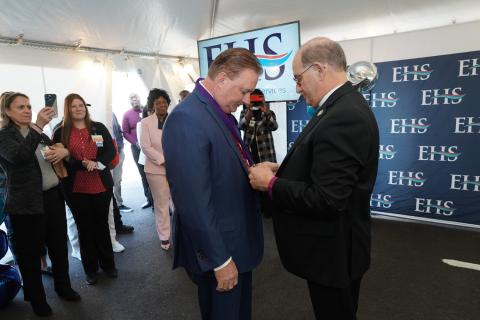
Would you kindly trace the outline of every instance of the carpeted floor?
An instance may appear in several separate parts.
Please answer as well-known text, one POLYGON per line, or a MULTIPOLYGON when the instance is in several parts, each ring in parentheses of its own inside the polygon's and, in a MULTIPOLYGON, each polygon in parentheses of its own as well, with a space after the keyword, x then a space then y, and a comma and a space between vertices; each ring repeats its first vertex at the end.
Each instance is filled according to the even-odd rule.
MULTIPOLYGON (((452 267, 442 263, 441 259, 445 258, 480 263, 480 232, 389 220, 375 219, 373 223, 372 266, 363 281, 358 318, 364 320, 480 320, 480 272, 452 267)), ((125 252, 115 255, 120 278, 113 280, 101 275, 97 286, 87 286, 84 282, 84 276, 80 261, 70 257, 70 267, 73 286, 82 295, 82 303, 70 303, 59 299, 54 293, 52 279, 44 277, 48 300, 54 311, 53 319, 76 319, 188 320, 200 319, 196 298, 196 290, 183 270, 171 270, 172 252, 162 252, 154 227, 154 220, 151 210, 138 210, 143 200, 136 196, 141 192, 137 189, 124 189, 126 204, 136 208, 135 212, 124 214, 124 222, 136 226, 133 235, 121 235, 118 240, 127 248, 125 252)), ((280 264, 273 238, 271 220, 265 220, 265 254, 262 264, 254 273, 253 319, 264 320, 291 320, 314 319, 305 282, 287 273, 280 264)), ((20 291, 14 301, 0 311, 0 320, 19 320, 36 319, 20 291)))

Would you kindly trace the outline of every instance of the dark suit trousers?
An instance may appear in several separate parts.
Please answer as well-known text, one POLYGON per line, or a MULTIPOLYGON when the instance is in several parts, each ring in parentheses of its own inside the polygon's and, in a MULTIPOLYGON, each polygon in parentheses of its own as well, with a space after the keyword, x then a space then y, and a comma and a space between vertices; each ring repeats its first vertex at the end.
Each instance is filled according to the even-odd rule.
POLYGON ((14 255, 22 277, 23 283, 24 299, 33 302, 39 302, 46 301, 45 291, 43 286, 40 261, 41 251, 44 245, 44 232, 41 227, 45 221, 44 215, 28 215, 8 214, 5 221, 9 232, 9 238, 10 246, 14 255))
POLYGON ((97 194, 93 194, 71 193, 71 208, 78 230, 82 263, 86 274, 92 274, 98 271, 98 265, 104 270, 111 270, 115 268, 113 252, 109 229, 108 221, 109 209, 112 198, 112 189, 110 188, 105 192, 97 194))
POLYGON ((114 223, 116 230, 123 225, 122 217, 116 200, 114 196, 112 197, 113 207, 113 213, 114 223))
POLYGON ((219 292, 216 290, 217 282, 213 272, 209 272, 199 275, 189 275, 198 288, 198 296, 202 319, 203 320, 251 320, 252 294, 252 272, 243 273, 239 274, 238 283, 233 289, 227 292, 219 292))
POLYGON ((67 240, 67 229, 65 203, 60 187, 57 187, 44 192, 44 207, 46 219, 46 233, 45 238, 49 256, 52 263, 52 269, 55 287, 57 289, 69 289, 71 286, 69 275, 68 253, 67 240))
POLYGON ((21 273, 23 280, 24 297, 33 302, 38 302, 46 300, 43 286, 40 265, 40 257, 46 244, 52 265, 55 289, 65 289, 71 287, 68 271, 68 257, 65 206, 59 187, 56 187, 43 192, 44 210, 45 214, 41 215, 8 215, 6 222, 9 233, 9 237, 11 248, 21 273))
POLYGON ((144 166, 138 163, 140 152, 140 148, 133 144, 131 144, 131 149, 134 160, 140 174, 144 192, 144 194, 148 201, 153 204, 153 200, 151 192, 148 183, 144 170, 144 166))
POLYGON ((349 287, 345 288, 339 288, 327 287, 308 281, 308 285, 316 319, 322 320, 324 319, 347 320, 356 320, 356 314, 358 307, 358 302, 361 279, 357 280, 351 281, 349 287))

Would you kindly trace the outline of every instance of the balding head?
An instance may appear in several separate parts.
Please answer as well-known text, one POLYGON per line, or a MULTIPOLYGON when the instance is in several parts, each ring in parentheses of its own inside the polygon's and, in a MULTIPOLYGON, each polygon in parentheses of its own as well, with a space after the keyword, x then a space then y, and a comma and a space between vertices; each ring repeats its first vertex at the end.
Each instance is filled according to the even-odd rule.
POLYGON ((129 101, 132 107, 135 108, 140 108, 141 104, 139 96, 135 93, 131 93, 129 96, 129 101))
POLYGON ((340 45, 336 42, 328 38, 322 37, 318 37, 311 40, 306 43, 301 47, 299 52, 301 60, 303 66, 307 66, 312 64, 316 62, 324 63, 330 65, 335 71, 346 72, 346 58, 343 50, 340 45))
POLYGON ((294 58, 292 65, 297 92, 303 94, 308 104, 315 107, 319 104, 324 96, 330 91, 346 82, 346 62, 345 55, 339 44, 327 38, 319 37, 313 39, 302 45, 294 58))

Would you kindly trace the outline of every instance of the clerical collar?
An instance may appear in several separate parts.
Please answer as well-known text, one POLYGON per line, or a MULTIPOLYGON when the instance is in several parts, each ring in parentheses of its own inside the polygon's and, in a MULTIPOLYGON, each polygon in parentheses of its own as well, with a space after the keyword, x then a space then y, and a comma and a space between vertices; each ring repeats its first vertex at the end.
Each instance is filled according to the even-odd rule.
POLYGON ((253 162, 251 155, 246 146, 242 140, 238 129, 236 120, 234 116, 230 113, 225 113, 213 96, 202 83, 204 79, 199 78, 196 83, 195 90, 202 96, 207 99, 209 103, 213 108, 217 114, 227 127, 235 141, 235 142, 241 153, 244 161, 248 168, 253 162))
POLYGON ((199 79, 198 82, 207 93, 214 99, 213 94, 207 89, 203 83, 204 81, 204 79, 199 79))

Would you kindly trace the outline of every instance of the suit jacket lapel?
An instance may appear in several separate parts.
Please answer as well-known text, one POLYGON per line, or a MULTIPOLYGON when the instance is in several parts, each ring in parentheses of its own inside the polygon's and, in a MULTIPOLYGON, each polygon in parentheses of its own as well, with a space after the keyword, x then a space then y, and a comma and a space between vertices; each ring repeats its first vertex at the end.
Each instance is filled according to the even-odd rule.
POLYGON ((248 176, 248 168, 246 168, 245 163, 243 157, 240 153, 232 136, 229 130, 223 121, 214 109, 213 110, 214 106, 210 105, 206 99, 204 99, 202 95, 197 93, 197 95, 204 104, 204 106, 207 111, 214 120, 217 125, 226 139, 233 152, 234 152, 240 162, 243 169, 246 175, 248 176))
POLYGON ((322 106, 320 110, 316 114, 309 122, 297 139, 294 144, 288 152, 281 164, 278 171, 280 171, 284 165, 286 163, 297 147, 314 129, 319 123, 322 118, 327 114, 330 107, 341 97, 354 89, 350 82, 347 82, 341 86, 335 91, 329 97, 322 106))
POLYGON ((151 127, 148 129, 151 129, 153 133, 154 132, 156 131, 152 130, 158 128, 158 119, 156 116, 149 119, 149 122, 147 124, 151 127))
POLYGON ((311 119, 307 125, 302 131, 302 132, 296 140, 293 145, 288 152, 281 164, 278 170, 280 172, 291 156, 294 152, 297 147, 300 143, 313 129, 320 121, 323 117, 325 113, 325 111, 322 106, 322 109, 311 119))

